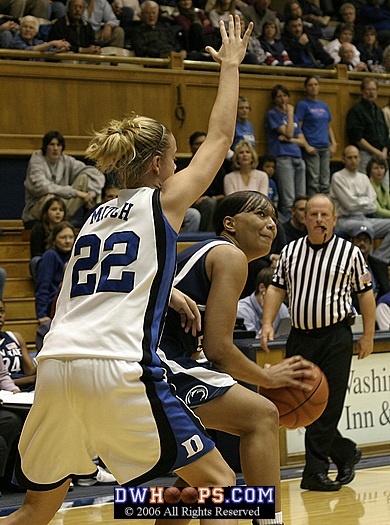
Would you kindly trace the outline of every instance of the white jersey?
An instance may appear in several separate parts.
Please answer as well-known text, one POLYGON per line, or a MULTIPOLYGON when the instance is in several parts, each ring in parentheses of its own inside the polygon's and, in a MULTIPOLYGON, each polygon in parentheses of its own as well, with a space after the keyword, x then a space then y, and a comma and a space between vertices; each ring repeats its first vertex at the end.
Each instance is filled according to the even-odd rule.
POLYGON ((45 339, 39 358, 77 358, 88 357, 120 359, 151 365, 159 363, 155 351, 159 341, 171 290, 176 264, 176 245, 177 235, 162 212, 159 191, 147 188, 120 191, 119 198, 102 205, 95 210, 81 230, 74 245, 71 257, 66 269, 52 326, 45 339))

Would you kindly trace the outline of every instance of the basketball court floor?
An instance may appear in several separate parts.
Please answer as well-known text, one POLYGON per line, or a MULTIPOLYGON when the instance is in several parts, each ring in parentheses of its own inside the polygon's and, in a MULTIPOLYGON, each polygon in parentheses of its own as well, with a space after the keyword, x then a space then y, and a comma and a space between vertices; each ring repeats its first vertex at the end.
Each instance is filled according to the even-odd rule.
MULTIPOLYGON (((356 477, 350 485, 342 487, 340 491, 327 493, 300 490, 300 477, 289 477, 301 475, 299 471, 282 472, 282 486, 282 496, 284 520, 284 525, 390 525, 390 458, 386 457, 379 461, 362 461, 356 472, 356 477)), ((136 525, 151 525, 155 522, 149 519, 145 520, 113 520, 113 496, 109 489, 106 493, 85 498, 68 499, 52 521, 50 525, 94 525, 98 524, 111 525, 131 524, 136 525)), ((238 525, 252 525, 250 520, 240 520, 238 525)), ((1 516, 12 510, 2 508, 1 516)), ((192 520, 191 525, 199 525, 199 520, 192 520)), ((335 472, 330 470, 330 476, 334 478, 335 472)))

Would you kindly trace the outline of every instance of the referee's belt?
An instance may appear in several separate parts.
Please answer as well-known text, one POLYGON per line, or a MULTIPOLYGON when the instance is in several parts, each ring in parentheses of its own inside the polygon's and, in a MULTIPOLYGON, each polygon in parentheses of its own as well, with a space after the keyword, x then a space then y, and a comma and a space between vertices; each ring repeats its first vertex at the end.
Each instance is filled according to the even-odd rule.
POLYGON ((313 335, 319 334, 318 335, 324 334, 329 332, 335 328, 343 326, 351 327, 355 322, 355 316, 349 315, 340 321, 324 327, 309 329, 305 329, 297 328, 293 326, 291 329, 298 332, 313 335))

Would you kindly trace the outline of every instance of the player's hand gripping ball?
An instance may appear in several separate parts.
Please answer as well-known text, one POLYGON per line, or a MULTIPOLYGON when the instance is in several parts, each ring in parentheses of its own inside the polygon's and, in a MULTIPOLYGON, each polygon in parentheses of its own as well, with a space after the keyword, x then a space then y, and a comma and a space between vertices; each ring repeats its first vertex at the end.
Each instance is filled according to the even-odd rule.
POLYGON ((301 427, 308 426, 321 416, 327 405, 329 394, 329 389, 327 380, 325 375, 317 365, 314 365, 316 373, 316 379, 313 380, 305 379, 305 382, 311 384, 314 388, 310 391, 305 391, 290 387, 284 387, 272 389, 259 388, 259 393, 273 402, 278 408, 280 420, 280 425, 288 429, 294 429, 301 427))

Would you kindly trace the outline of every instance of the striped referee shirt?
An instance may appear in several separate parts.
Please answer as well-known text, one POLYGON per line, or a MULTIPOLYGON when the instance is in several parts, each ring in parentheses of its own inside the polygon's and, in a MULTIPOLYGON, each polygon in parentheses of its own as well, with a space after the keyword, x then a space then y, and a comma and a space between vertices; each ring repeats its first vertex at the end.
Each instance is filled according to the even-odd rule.
POLYGON ((348 313, 353 312, 351 292, 355 291, 361 293, 372 289, 371 276, 361 251, 350 242, 334 235, 329 241, 321 245, 312 245, 306 236, 286 245, 281 252, 272 281, 272 285, 286 290, 289 298, 289 307, 292 325, 296 328, 304 330, 318 329, 332 325, 345 319, 348 313))

